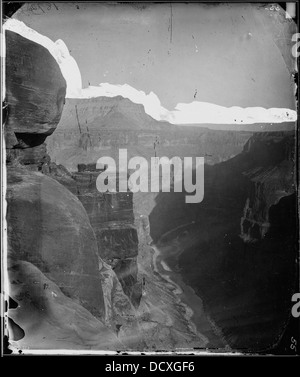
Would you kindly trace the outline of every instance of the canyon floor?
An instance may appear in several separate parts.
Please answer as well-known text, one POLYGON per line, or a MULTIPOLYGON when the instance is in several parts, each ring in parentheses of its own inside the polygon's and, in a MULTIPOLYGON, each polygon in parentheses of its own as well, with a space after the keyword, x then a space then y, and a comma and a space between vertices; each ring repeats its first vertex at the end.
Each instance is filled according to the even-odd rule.
MULTIPOLYGON (((142 240, 140 244, 138 260, 139 270, 144 282, 143 293, 138 311, 144 319, 141 326, 146 335, 145 339, 153 341, 152 345, 147 344, 149 350, 161 351, 186 352, 214 351, 219 352, 225 351, 230 349, 220 332, 204 311, 201 298, 196 295, 192 288, 184 283, 179 273, 172 271, 165 262, 163 256, 167 250, 162 251, 154 245, 150 238, 146 239, 142 240), (173 340, 169 343, 165 343, 168 338, 173 340), (157 337, 158 332, 160 334, 158 339, 157 337)), ((171 246, 173 254, 179 251, 171 246)))

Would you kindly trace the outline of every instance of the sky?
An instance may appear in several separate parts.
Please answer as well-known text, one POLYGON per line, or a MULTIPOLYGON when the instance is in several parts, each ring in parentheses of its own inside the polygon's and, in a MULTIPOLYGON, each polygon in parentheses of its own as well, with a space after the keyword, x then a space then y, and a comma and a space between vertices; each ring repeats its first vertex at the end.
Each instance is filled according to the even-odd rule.
POLYGON ((292 55, 292 36, 296 31, 295 24, 280 7, 270 5, 264 6, 257 4, 143 4, 139 6, 135 4, 71 3, 47 3, 43 4, 26 4, 14 15, 15 19, 22 21, 29 27, 54 41, 60 40, 60 47, 70 52, 73 63, 66 70, 74 76, 73 90, 78 86, 80 72, 80 84, 84 90, 71 96, 116 95, 127 90, 141 103, 157 118, 177 123, 217 122, 221 119, 228 123, 238 116, 240 120, 251 123, 260 119, 264 121, 285 121, 278 112, 278 108, 294 110, 296 106, 292 74, 295 67, 295 61, 292 55))

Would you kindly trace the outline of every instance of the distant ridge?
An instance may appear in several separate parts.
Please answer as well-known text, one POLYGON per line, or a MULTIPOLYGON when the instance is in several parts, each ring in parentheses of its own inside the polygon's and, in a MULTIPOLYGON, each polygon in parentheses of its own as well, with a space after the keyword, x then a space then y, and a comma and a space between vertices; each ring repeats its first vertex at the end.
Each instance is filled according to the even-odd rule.
POLYGON ((120 96, 114 97, 97 97, 86 99, 76 99, 66 98, 66 100, 62 116, 59 126, 60 129, 69 129, 77 127, 78 121, 84 131, 87 125, 90 130, 105 128, 108 129, 115 129, 138 130, 147 129, 160 130, 166 127, 173 129, 177 127, 172 125, 167 122, 161 122, 154 119, 149 115, 145 113, 143 105, 136 104, 127 99, 120 96))
POLYGON ((240 124, 209 124, 211 123, 175 125, 165 121, 157 121, 145 112, 143 105, 134 103, 130 100, 121 96, 111 97, 100 96, 102 97, 84 98, 66 98, 65 104, 61 120, 59 124, 59 129, 73 129, 78 127, 78 121, 83 132, 88 126, 88 130, 114 129, 139 130, 158 130, 168 130, 171 132, 177 130, 183 130, 184 127, 203 128, 217 130, 242 131, 254 132, 291 131, 296 131, 296 122, 287 122, 271 124, 270 123, 240 124))

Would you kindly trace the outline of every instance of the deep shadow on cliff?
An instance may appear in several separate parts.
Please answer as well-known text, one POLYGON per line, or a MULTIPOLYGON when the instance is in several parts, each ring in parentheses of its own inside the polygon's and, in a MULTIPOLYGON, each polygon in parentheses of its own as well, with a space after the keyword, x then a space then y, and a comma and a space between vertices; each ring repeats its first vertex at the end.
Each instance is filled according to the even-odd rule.
POLYGON ((253 136, 245 146, 243 152, 232 159, 214 166, 205 166, 204 191, 204 200, 197 204, 186 204, 184 200, 185 193, 160 193, 156 199, 156 206, 150 214, 151 236, 158 245, 171 244, 175 240, 180 246, 182 251, 177 262, 169 258, 169 265, 177 266, 186 282, 191 285, 203 300, 205 309, 221 329, 227 341, 232 348, 246 352, 264 352, 276 349, 288 323, 291 309, 291 297, 295 288, 297 273, 296 259, 297 255, 297 206, 294 181, 294 138, 292 133, 267 133, 253 136))

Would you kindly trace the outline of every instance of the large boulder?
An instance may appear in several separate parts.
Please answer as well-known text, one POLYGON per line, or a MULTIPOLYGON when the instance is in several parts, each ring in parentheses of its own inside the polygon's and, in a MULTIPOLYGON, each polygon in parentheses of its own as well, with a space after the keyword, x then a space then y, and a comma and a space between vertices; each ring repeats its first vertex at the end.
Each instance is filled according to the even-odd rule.
POLYGON ((30 147, 42 144, 46 136, 51 134, 56 128, 61 116, 64 104, 66 91, 66 84, 59 67, 57 63, 48 50, 44 47, 10 30, 5 30, 6 46, 6 101, 8 104, 8 116, 6 128, 12 131, 16 134, 20 147, 30 147))
POLYGON ((66 188, 51 178, 37 172, 30 172, 26 168, 16 167, 8 167, 7 172, 7 193, 8 253, 9 257, 15 260, 22 260, 30 262, 40 269, 47 277, 55 282, 66 296, 74 299, 94 315, 100 318, 104 315, 104 309, 103 296, 99 271, 102 266, 97 254, 97 242, 86 213, 80 201, 66 188))

